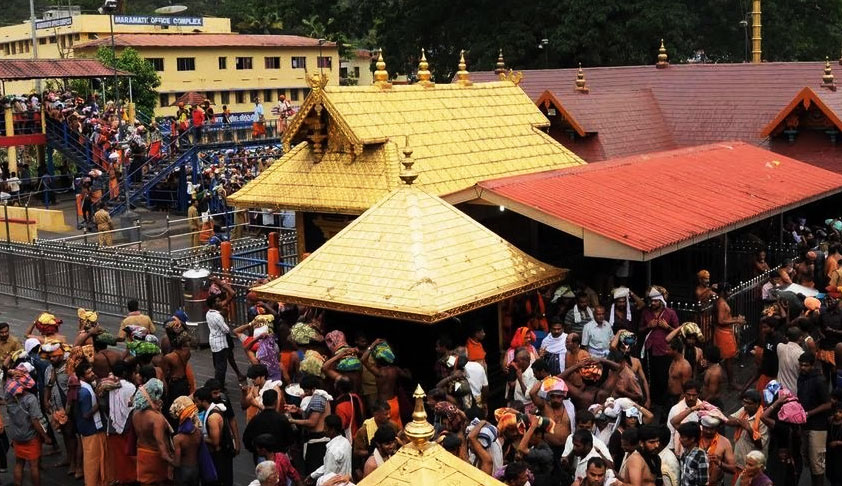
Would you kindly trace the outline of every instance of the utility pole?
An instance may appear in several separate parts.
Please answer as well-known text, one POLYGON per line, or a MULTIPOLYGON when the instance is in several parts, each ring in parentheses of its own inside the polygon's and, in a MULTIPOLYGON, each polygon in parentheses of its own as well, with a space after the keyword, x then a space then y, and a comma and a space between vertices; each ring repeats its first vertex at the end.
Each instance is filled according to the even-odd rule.
MULTIPOLYGON (((31 37, 32 47, 32 59, 37 61, 38 57, 38 45, 36 31, 36 21, 34 4, 34 0, 29 0, 30 10, 31 37)), ((35 83, 35 89, 37 93, 41 94, 41 80, 36 78, 35 83)))

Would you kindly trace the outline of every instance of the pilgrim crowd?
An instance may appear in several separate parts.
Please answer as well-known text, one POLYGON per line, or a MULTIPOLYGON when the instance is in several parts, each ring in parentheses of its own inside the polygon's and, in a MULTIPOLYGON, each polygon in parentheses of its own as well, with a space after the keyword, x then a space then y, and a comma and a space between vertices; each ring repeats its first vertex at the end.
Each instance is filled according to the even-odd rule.
MULTIPOLYGON (((346 335, 316 309, 263 301, 254 293, 247 294, 248 322, 233 322, 230 310, 236 293, 226 281, 212 277, 206 302, 212 377, 199 383, 193 370, 193 339, 181 310, 158 326, 129 300, 127 317, 113 330, 101 324, 95 312, 79 308, 77 325, 70 331, 53 314, 41 313, 19 339, 0 324, 0 354, 5 372, 5 410, 0 445, 12 445, 15 484, 39 484, 42 455, 57 449, 68 472, 89 486, 112 484, 234 485, 234 457, 245 453, 255 465, 253 486, 354 484, 369 475, 407 443, 402 427, 411 419, 412 407, 405 394, 420 375, 425 377, 427 417, 437 430, 432 440, 457 457, 510 485, 651 485, 692 486, 797 484, 802 471, 817 485, 842 482, 842 417, 842 388, 836 390, 836 346, 842 335, 842 310, 830 294, 823 300, 776 287, 760 322, 750 379, 739 382, 725 363, 738 358, 737 333, 745 321, 728 307, 728 285, 711 285, 709 272, 699 271, 699 292, 709 292, 715 310, 711 323, 680 322, 663 287, 653 286, 638 295, 627 287, 616 287, 605 302, 588 289, 564 284, 535 291, 509 302, 503 329, 510 347, 494 351, 483 326, 474 326, 462 335, 439 335, 429 370, 407 370, 386 338, 369 339, 362 329, 346 335)), ((827 280, 827 273, 815 272, 816 281, 827 280)))

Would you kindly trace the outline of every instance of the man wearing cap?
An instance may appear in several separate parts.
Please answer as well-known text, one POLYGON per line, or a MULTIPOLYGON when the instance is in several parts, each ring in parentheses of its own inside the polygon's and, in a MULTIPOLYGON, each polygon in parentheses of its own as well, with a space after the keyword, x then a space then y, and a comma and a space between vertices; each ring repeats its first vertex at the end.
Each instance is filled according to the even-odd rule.
POLYGON ((642 300, 638 297, 627 287, 620 287, 612 290, 612 295, 613 301, 609 312, 608 321, 615 333, 621 330, 627 330, 633 332, 637 332, 637 327, 633 320, 633 312, 631 300, 634 300, 634 309, 640 309, 643 305, 642 300))
POLYGON ((719 428, 722 423, 720 419, 711 415, 705 415, 700 419, 701 431, 701 437, 699 443, 699 447, 706 451, 708 457, 710 469, 709 472, 709 486, 719 486, 723 483, 724 477, 724 473, 735 474, 737 470, 732 446, 729 440, 724 436, 719 433, 719 428))
POLYGON ((567 386, 563 380, 554 376, 548 376, 534 386, 530 395, 534 403, 543 416, 550 418, 554 421, 555 427, 545 435, 545 439, 556 455, 556 459, 560 458, 574 426, 576 412, 572 404, 567 398, 567 386))
POLYGON ((14 447, 15 460, 14 473, 14 484, 23 485, 24 466, 29 462, 32 485, 40 486, 40 471, 39 467, 42 443, 51 444, 51 440, 42 425, 43 415, 35 391, 36 384, 30 375, 34 368, 28 363, 23 363, 10 372, 5 385, 5 396, 8 419, 5 423, 5 430, 14 447))
POLYGON ((569 333, 576 333, 580 335, 585 325, 592 320, 594 316, 593 309, 589 306, 590 298, 585 292, 580 292, 576 294, 576 304, 573 308, 569 310, 564 320, 565 326, 565 331, 569 333))
POLYGON ((567 334, 563 332, 563 323, 554 320, 549 327, 549 334, 541 342, 539 353, 540 357, 546 361, 550 369, 550 374, 557 374, 564 370, 567 351, 566 344, 567 334))
POLYGON ((650 387, 658 392, 652 398, 656 403, 669 406, 665 401, 668 379, 670 360, 669 348, 666 337, 671 331, 679 326, 678 317, 674 310, 667 307, 664 288, 653 286, 648 293, 649 306, 641 312, 640 329, 644 336, 643 349, 646 357, 644 365, 650 387))

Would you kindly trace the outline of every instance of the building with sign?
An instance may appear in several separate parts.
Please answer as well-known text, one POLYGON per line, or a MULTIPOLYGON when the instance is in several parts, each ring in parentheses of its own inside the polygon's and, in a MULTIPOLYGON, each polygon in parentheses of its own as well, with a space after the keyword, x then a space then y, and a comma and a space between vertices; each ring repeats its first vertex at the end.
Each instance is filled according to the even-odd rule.
MULTIPOLYGON (((208 34, 198 33, 174 36, 159 33, 155 34, 115 34, 115 44, 118 51, 126 47, 132 47, 153 64, 161 79, 161 85, 158 89, 159 99, 156 116, 175 115, 176 107, 170 105, 185 92, 193 91, 202 93, 216 105, 218 112, 224 104, 233 112, 251 112, 254 98, 261 99, 268 117, 271 106, 276 104, 280 94, 287 96, 295 106, 305 98, 308 88, 305 73, 319 71, 334 84, 339 84, 339 59, 337 47, 334 43, 306 37, 287 35, 208 34)), ((100 46, 111 46, 110 36, 75 45, 74 54, 78 57, 93 57, 100 46)))
MULTIPOLYGON (((254 98, 262 99, 267 115, 280 94, 285 94, 295 106, 304 99, 308 90, 305 73, 318 70, 334 84, 339 84, 340 61, 336 45, 305 37, 277 35, 243 35, 232 33, 230 19, 210 17, 114 15, 114 26, 116 49, 133 47, 156 68, 160 77, 158 116, 173 115, 177 108, 169 106, 184 92, 191 91, 202 93, 215 103, 219 112, 224 104, 233 112, 251 112, 254 98)), ((111 47, 109 15, 82 15, 77 7, 47 11, 36 24, 38 58, 49 59, 77 57, 93 57, 100 46, 111 47)), ((29 59, 33 57, 30 24, 28 20, 19 24, 0 28, 0 59, 29 59)), ((33 90, 34 81, 6 82, 6 93, 23 93, 33 90)), ((362 67, 361 80, 370 83, 370 73, 366 58, 356 68, 362 67)))

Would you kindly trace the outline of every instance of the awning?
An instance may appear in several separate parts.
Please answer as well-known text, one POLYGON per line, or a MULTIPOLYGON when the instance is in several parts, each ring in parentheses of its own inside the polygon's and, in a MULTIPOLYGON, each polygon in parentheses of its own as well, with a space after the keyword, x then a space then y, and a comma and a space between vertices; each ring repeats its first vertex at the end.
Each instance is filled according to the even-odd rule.
MULTIPOLYGON (((86 59, 72 58, 70 59, 40 59, 36 60, 26 59, 0 60, 0 80, 4 81, 38 79, 87 78, 114 76, 115 70, 94 59, 86 59)), ((117 75, 122 77, 131 76, 131 73, 117 69, 117 75)))
POLYGON ((842 175, 838 174, 741 142, 707 145, 610 160, 585 166, 480 182, 473 188, 446 197, 452 203, 480 200, 512 210, 527 217, 583 239, 585 256, 646 261, 784 212, 842 191, 842 175))
POLYGON ((362 314, 427 323, 434 323, 561 280, 567 271, 543 263, 522 252, 454 207, 414 185, 403 185, 394 190, 287 273, 277 279, 253 289, 261 298, 362 314))

